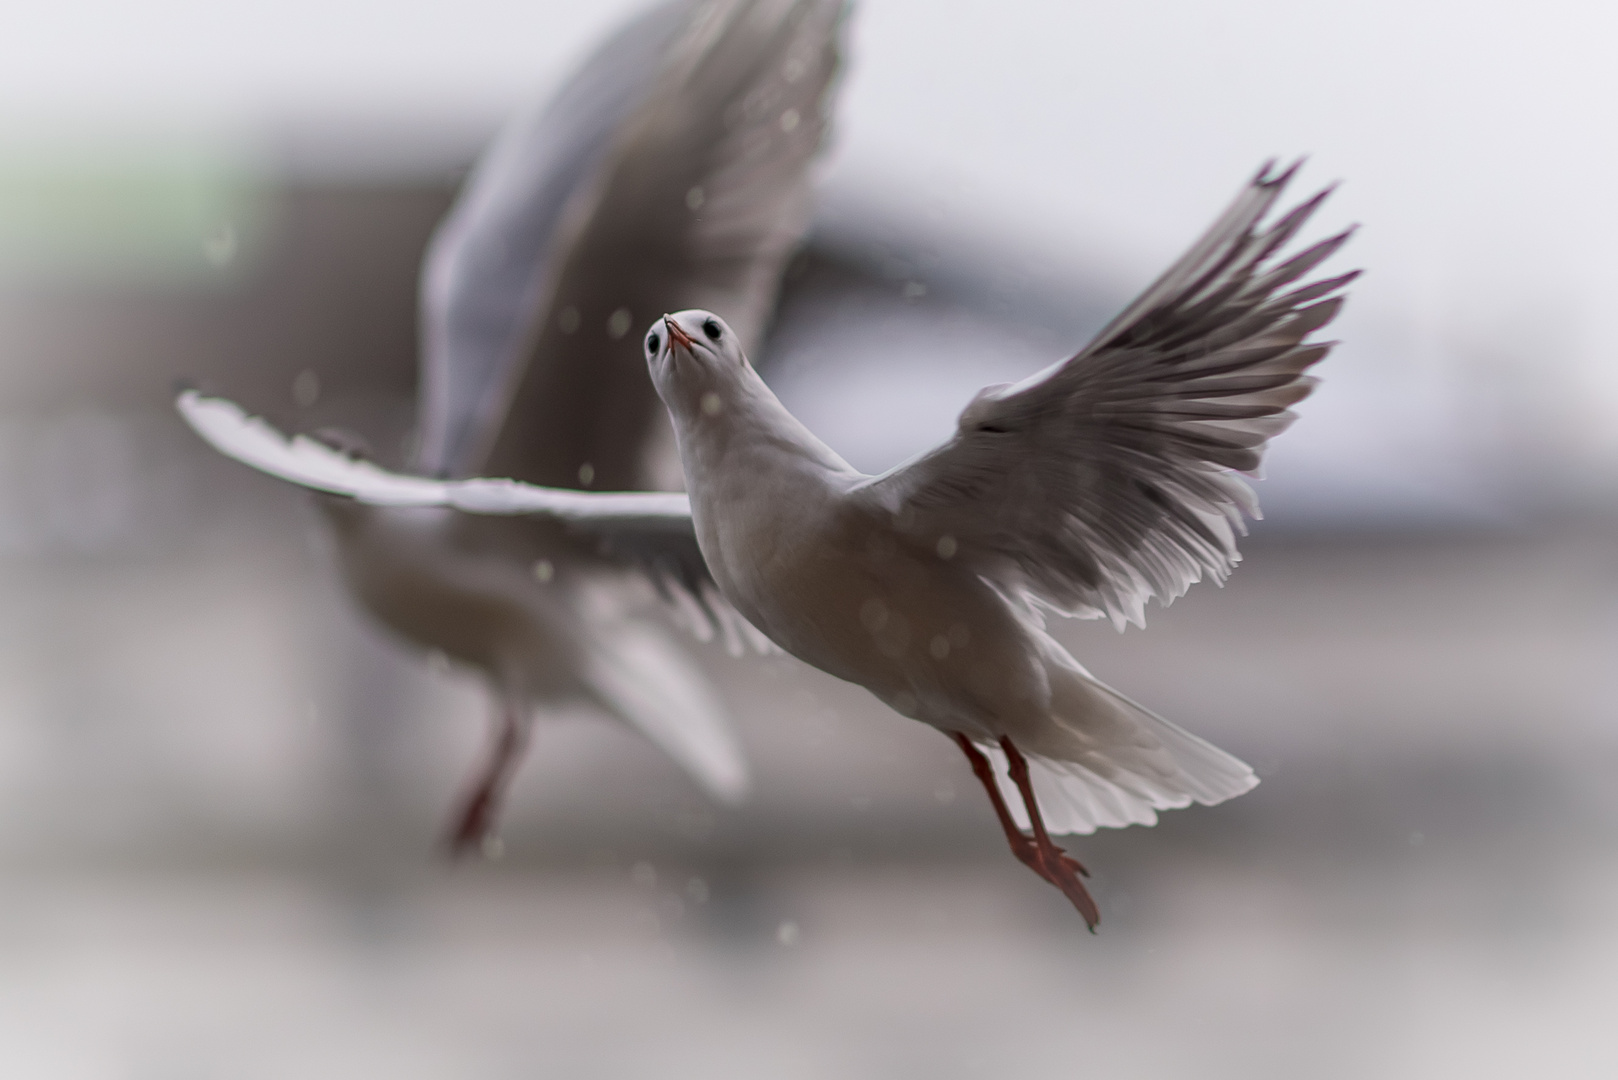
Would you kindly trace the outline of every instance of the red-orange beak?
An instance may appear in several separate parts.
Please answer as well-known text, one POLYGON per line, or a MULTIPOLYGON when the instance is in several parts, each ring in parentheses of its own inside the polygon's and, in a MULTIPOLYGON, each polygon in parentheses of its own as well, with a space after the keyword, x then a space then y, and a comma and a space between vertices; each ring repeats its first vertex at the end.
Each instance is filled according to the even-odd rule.
POLYGON ((684 348, 689 353, 695 343, 693 338, 689 335, 669 316, 665 315, 663 320, 671 343, 678 344, 684 348))

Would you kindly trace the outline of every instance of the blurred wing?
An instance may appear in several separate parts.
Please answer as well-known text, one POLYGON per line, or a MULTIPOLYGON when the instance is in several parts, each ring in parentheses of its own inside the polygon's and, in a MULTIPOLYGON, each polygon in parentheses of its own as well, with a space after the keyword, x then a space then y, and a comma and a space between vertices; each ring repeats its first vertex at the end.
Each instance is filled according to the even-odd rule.
POLYGON ((1351 229, 1276 265, 1273 256, 1299 230, 1330 191, 1321 193, 1264 230, 1257 227, 1297 168, 1271 178, 1268 165, 1194 247, 1078 354, 1018 384, 982 391, 961 415, 957 432, 949 443, 864 485, 877 504, 894 513, 900 529, 975 567, 1022 599, 1073 615, 1140 624, 1148 597, 1167 604, 1204 576, 1222 582, 1239 558, 1234 537, 1246 531, 1242 514, 1258 517, 1257 499, 1237 473, 1256 474, 1267 442, 1295 419, 1288 407, 1308 395, 1317 381, 1303 373, 1331 348, 1305 339, 1335 316, 1352 273, 1281 292, 1341 247, 1351 229))
POLYGON ((289 439, 261 418, 250 416, 232 402, 186 390, 175 402, 181 415, 200 436, 222 454, 265 473, 307 488, 377 506, 442 507, 480 515, 543 517, 562 522, 574 531, 595 537, 607 554, 640 567, 690 630, 704 642, 720 635, 734 654, 748 647, 768 652, 774 648, 720 597, 697 544, 687 496, 681 493, 629 492, 596 493, 547 488, 504 479, 440 480, 396 474, 302 435, 289 439))
POLYGON ((287 437, 261 418, 250 416, 232 402, 186 390, 177 398, 177 408, 194 430, 221 453, 261 471, 304 487, 378 506, 447 507, 478 514, 544 516, 602 532, 618 529, 656 533, 692 534, 689 503, 685 494, 631 492, 597 493, 552 489, 505 479, 438 480, 397 474, 305 436, 287 437))
POLYGON ((598 166, 569 198, 523 348, 485 432, 491 442, 456 466, 558 486, 575 486, 582 471, 601 487, 629 488, 642 484, 649 434, 666 431, 667 419, 647 376, 639 341, 643 329, 665 312, 699 306, 718 311, 752 347, 769 317, 785 262, 806 231, 811 209, 809 166, 825 132, 845 0, 718 0, 690 9, 685 27, 665 52, 644 98, 620 125, 598 166))
POLYGON ((268 474, 314 490, 353 497, 378 505, 401 506, 444 506, 445 482, 390 473, 367 461, 348 456, 320 442, 300 436, 291 440, 262 418, 251 416, 229 400, 203 396, 194 390, 185 390, 176 398, 176 408, 195 432, 222 454, 268 474))
POLYGON ((728 713, 684 648, 679 647, 667 629, 638 618, 584 621, 581 678, 606 705, 654 742, 693 776, 713 798, 732 805, 745 796, 749 785, 746 761, 729 723, 728 713))
POLYGON ((599 167, 620 127, 644 100, 668 48, 690 17, 689 2, 662 3, 629 23, 598 49, 542 109, 515 118, 478 163, 448 216, 434 234, 424 262, 420 287, 422 355, 419 443, 415 466, 427 476, 463 475, 481 433, 497 421, 506 388, 526 354, 536 303, 544 296, 568 200, 599 167))

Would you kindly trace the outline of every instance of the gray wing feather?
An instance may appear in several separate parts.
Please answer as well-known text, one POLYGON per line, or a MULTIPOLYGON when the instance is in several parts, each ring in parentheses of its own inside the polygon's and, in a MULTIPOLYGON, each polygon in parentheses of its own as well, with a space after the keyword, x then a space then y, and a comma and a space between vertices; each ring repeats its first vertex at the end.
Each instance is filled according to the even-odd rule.
POLYGON ((536 302, 547 293, 546 275, 554 269, 553 250, 569 200, 599 165, 624 120, 642 103, 657 75, 663 54, 687 21, 689 2, 663 3, 629 23, 600 47, 543 109, 515 118, 479 162, 450 213, 434 235, 425 258, 420 285, 422 356, 417 472, 435 476, 465 475, 483 431, 498 421, 504 390, 521 361, 532 330, 536 302))
POLYGON ((1305 373, 1331 346, 1306 340, 1335 316, 1354 272, 1281 292, 1339 249, 1352 229, 1273 266, 1274 258, 1329 193, 1324 191, 1264 230, 1258 226, 1297 168, 1272 177, 1267 165, 1202 239, 1078 354, 1015 385, 985 390, 963 411, 955 437, 934 451, 865 484, 869 496, 894 515, 899 529, 975 566, 1014 596, 1073 615, 1141 624, 1147 599, 1168 603, 1205 576, 1222 582, 1239 559, 1235 538, 1259 511, 1253 492, 1238 474, 1257 474, 1267 442, 1293 422, 1290 406, 1308 395, 1317 381, 1305 373))
POLYGON ((574 485, 581 465, 589 463, 597 485, 627 488, 642 485, 647 434, 668 424, 646 374, 638 333, 664 312, 699 306, 720 312, 749 344, 755 342, 770 314, 784 264, 807 228, 811 207, 809 165, 825 133, 830 92, 838 62, 844 0, 719 0, 694 9, 682 33, 669 45, 645 98, 621 125, 600 164, 575 195, 553 248, 550 292, 539 300, 522 370, 514 370, 491 444, 473 470, 559 486, 574 485))
POLYGON ((677 80, 685 93, 666 99, 679 105, 680 114, 649 115, 626 170, 663 169, 673 150, 697 149, 691 164, 695 185, 675 191, 679 201, 663 226, 684 240, 668 273, 684 278, 681 300, 722 312, 746 349, 755 351, 773 304, 783 266, 808 229, 813 207, 808 165, 823 142, 830 116, 830 89, 839 65, 838 32, 847 7, 844 0, 776 0, 766 3, 738 3, 706 49, 693 50, 677 80))

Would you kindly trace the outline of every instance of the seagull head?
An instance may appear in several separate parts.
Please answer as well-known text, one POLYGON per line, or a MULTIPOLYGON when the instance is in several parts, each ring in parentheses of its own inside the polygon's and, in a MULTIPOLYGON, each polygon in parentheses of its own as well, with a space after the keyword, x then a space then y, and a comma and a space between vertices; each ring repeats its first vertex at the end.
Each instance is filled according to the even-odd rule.
POLYGON ((746 379, 751 370, 736 333, 718 316, 700 309, 692 309, 664 316, 649 329, 644 340, 645 353, 653 382, 667 406, 678 413, 687 408, 706 408, 711 415, 715 394, 723 396, 727 389, 746 379))

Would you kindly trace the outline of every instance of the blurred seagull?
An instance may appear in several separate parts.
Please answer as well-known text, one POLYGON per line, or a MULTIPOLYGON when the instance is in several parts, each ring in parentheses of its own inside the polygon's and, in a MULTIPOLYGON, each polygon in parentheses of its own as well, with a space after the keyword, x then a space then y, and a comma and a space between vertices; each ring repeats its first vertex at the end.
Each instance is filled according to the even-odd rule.
MULTIPOLYGON (((415 473, 442 478, 492 472, 552 486, 654 487, 673 474, 673 439, 631 332, 634 320, 693 303, 726 310, 749 342, 757 341, 772 309, 784 265, 807 229, 812 206, 808 169, 826 130, 844 0, 676 0, 637 16, 601 46, 540 112, 516 119, 485 155, 430 244, 420 284, 423 348, 415 473)), ((661 747, 718 800, 736 801, 748 787, 745 763, 716 694, 665 628, 640 616, 624 594, 621 565, 547 520, 469 518, 445 509, 325 499, 348 586, 370 612, 405 637, 483 671, 498 705, 494 744, 447 836, 457 853, 488 840, 537 708, 582 701, 620 718, 661 747)), ((684 608, 698 630, 742 637, 710 587, 693 589, 684 608)), ((321 436, 362 468, 354 441, 334 433, 321 436)))
POLYGON ((1280 253, 1330 192, 1322 192, 1266 227, 1260 225, 1295 172, 1264 168, 1202 239, 1078 353, 1016 384, 985 388, 968 404, 948 442, 878 477, 858 473, 789 414, 751 368, 734 327, 702 310, 664 316, 643 338, 652 378, 674 421, 690 494, 583 493, 538 488, 508 480, 428 481, 390 475, 307 441, 287 440, 227 402, 192 396, 181 402, 199 429, 226 453, 295 482, 374 504, 450 506, 477 513, 538 515, 620 546, 678 561, 694 535, 722 597, 768 640, 820 669, 864 686, 893 709, 951 735, 983 784, 1015 856, 1064 893, 1094 930, 1100 911, 1079 877, 1087 873, 1050 835, 1156 822, 1156 811, 1228 800, 1258 783, 1250 767, 1093 679, 1043 628, 1043 611, 1141 624, 1147 599, 1168 603, 1205 576, 1222 582, 1239 559, 1235 539, 1259 508, 1241 474, 1256 474, 1268 441, 1293 421, 1289 408, 1316 385, 1307 372, 1331 347, 1309 337, 1333 319, 1356 272, 1293 286, 1347 242, 1349 229, 1282 261, 1280 253))

